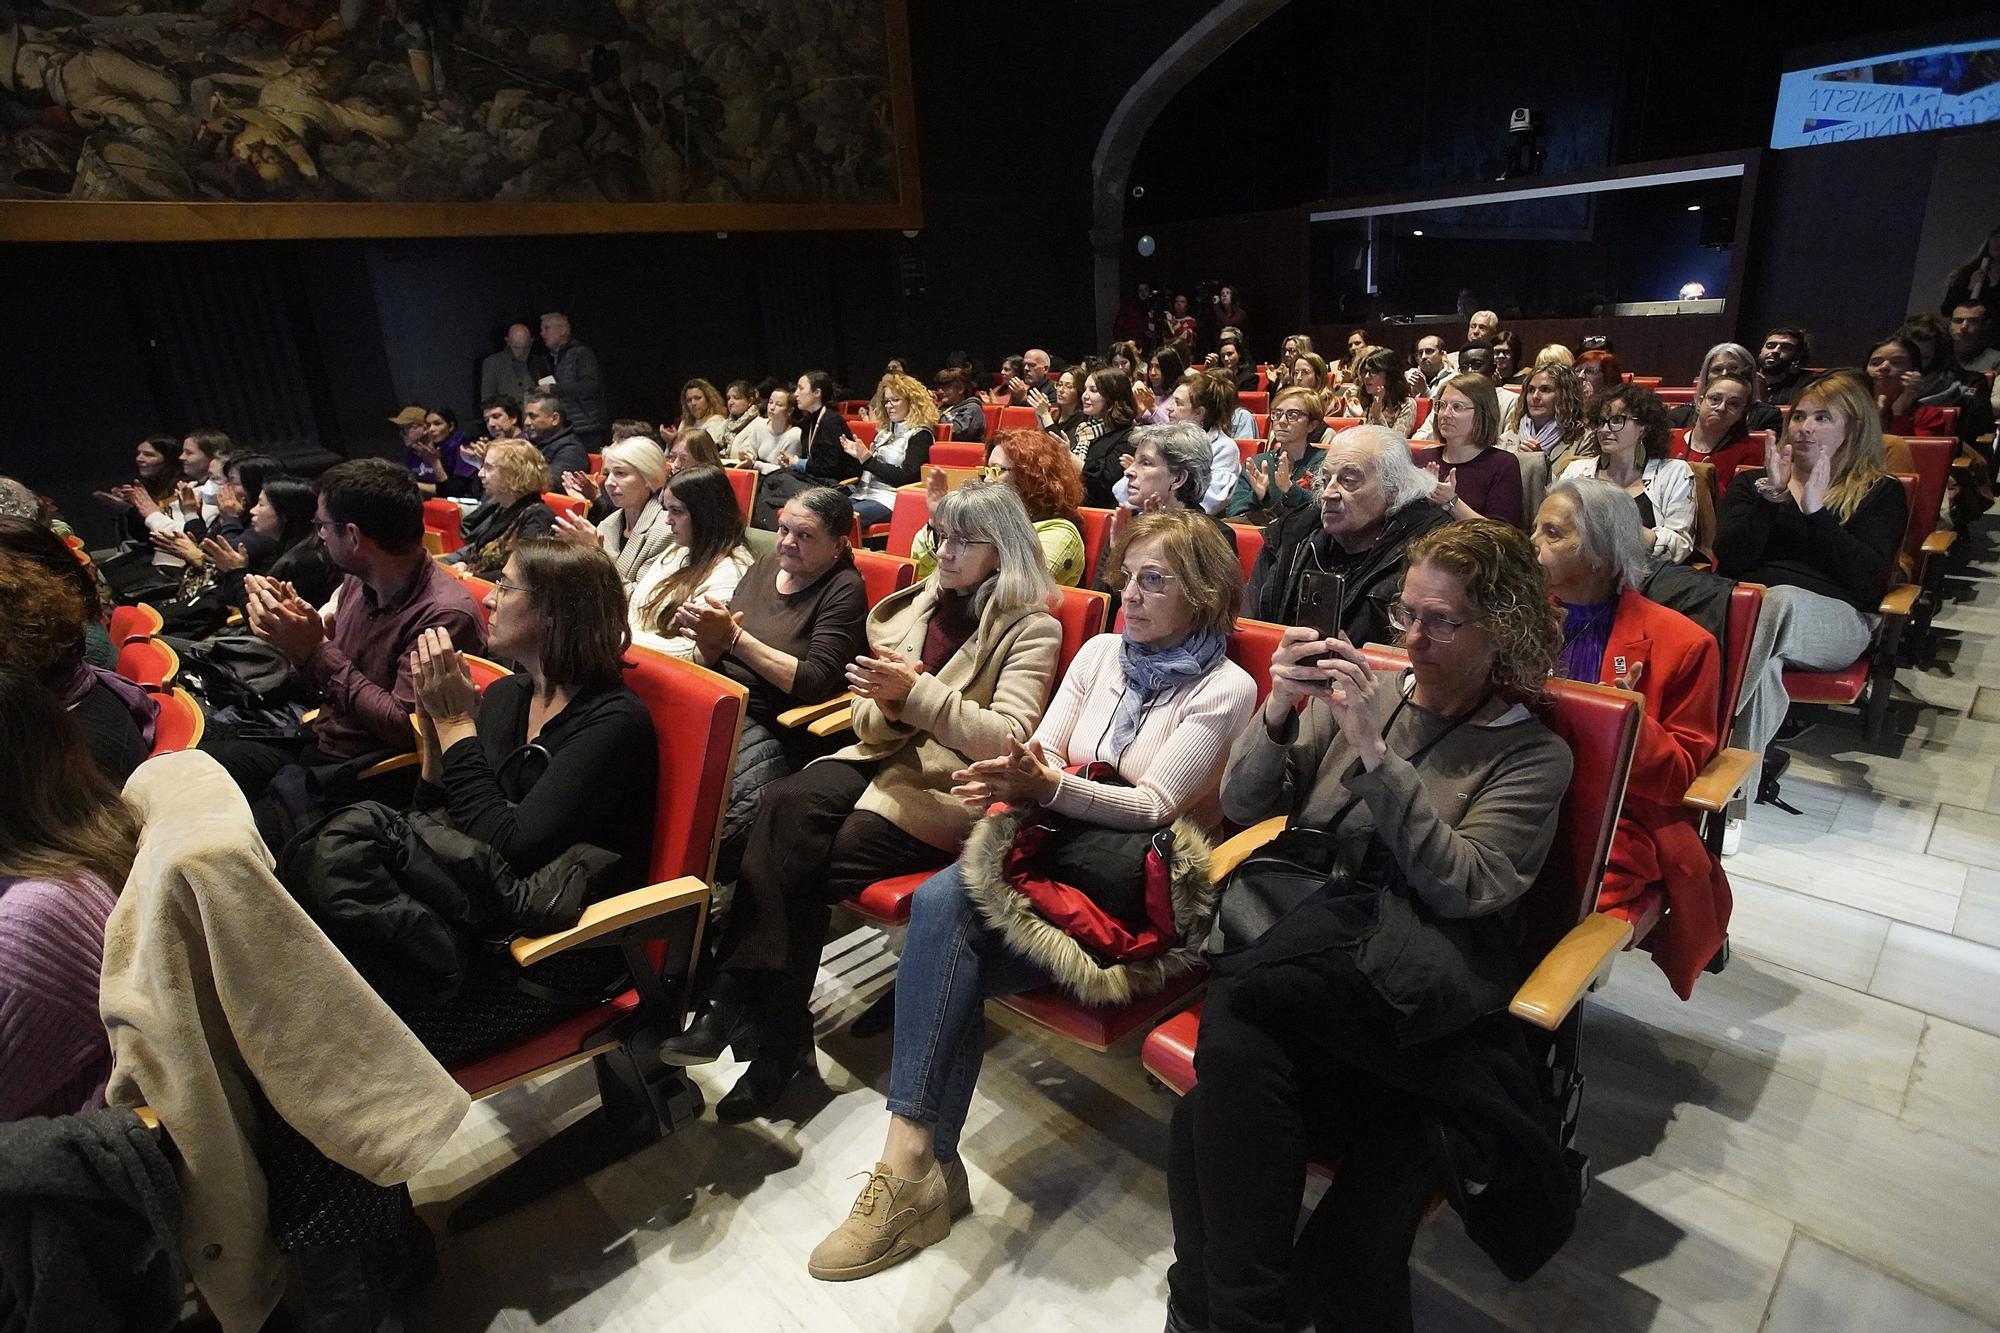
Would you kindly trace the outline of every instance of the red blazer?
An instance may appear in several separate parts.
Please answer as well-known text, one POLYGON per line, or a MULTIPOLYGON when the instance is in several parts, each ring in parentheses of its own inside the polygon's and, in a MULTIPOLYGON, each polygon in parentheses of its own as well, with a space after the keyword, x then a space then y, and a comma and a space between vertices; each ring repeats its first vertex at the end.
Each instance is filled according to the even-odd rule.
POLYGON ((1648 888, 1663 883, 1668 909, 1647 942, 1655 960, 1683 999, 1724 940, 1731 902, 1726 876, 1701 841, 1696 815, 1681 805, 1687 787, 1719 750, 1721 729, 1721 654, 1714 638, 1692 620, 1629 589, 1621 595, 1604 656, 1599 683, 1610 685, 1642 663, 1636 688, 1646 701, 1635 754, 1598 908, 1634 920, 1648 888))
POLYGON ((1699 461, 1707 462, 1715 466, 1718 495, 1727 490, 1736 470, 1741 467, 1762 467, 1764 458, 1764 447, 1760 436, 1747 437, 1707 454, 1696 453, 1688 447, 1685 436, 1677 433, 1669 450, 1670 457, 1690 462, 1699 461))

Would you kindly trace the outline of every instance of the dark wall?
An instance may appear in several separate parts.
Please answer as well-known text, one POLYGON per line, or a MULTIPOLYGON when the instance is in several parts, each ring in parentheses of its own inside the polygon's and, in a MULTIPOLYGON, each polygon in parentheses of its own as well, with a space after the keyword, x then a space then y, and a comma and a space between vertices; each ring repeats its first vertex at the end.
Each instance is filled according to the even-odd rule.
POLYGON ((1132 81, 1206 8, 1199 0, 1111 0, 1034 34, 971 0, 917 0, 909 9, 925 223, 914 239, 894 232, 684 234, 459 241, 327 241, 205 246, 0 246, 0 287, 34 327, 13 349, 14 392, 0 418, 0 467, 54 496, 95 540, 110 535, 89 491, 130 476, 132 447, 143 434, 213 423, 253 443, 343 455, 393 451, 388 417, 406 402, 451 404, 463 418, 475 408, 476 366, 511 321, 562 308, 603 361, 613 414, 667 417, 684 379, 787 376, 821 366, 854 387, 870 386, 887 357, 902 354, 928 373, 959 347, 990 364, 1032 342, 1078 357, 1090 342, 1089 163, 1107 116, 1132 81), (280 414, 241 400, 273 388, 271 371, 238 369, 230 354, 274 339, 286 345, 245 365, 296 363, 284 395, 307 419, 271 424, 280 414), (223 398, 179 379, 194 364, 234 386, 223 398), (187 293, 214 294, 194 309, 187 293))

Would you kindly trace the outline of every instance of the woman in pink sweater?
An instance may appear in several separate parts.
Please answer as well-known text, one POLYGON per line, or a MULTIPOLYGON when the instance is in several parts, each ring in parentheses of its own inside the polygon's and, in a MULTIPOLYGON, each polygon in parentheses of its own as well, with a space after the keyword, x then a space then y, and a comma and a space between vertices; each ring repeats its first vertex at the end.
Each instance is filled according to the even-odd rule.
MULTIPOLYGON (((966 1173, 956 1151, 984 1049, 983 1000, 1057 983, 1093 1003, 1113 1003, 1159 987, 1184 963, 1180 946, 1206 932, 1206 858, 1189 854, 1199 832, 1169 827, 1185 816, 1204 827, 1232 741, 1256 709, 1256 685, 1223 653, 1241 581, 1240 565, 1213 521, 1196 509, 1143 515, 1126 530, 1109 563, 1126 612, 1123 633, 1099 635, 1078 652, 1030 743, 956 773, 954 793, 976 810, 1001 802, 1012 808, 977 825, 960 859, 917 889, 897 979, 895 1036, 886 1145, 849 1217, 813 1252, 808 1271, 827 1281, 862 1277, 892 1265, 948 1234, 952 1218, 970 1210, 966 1173), (1016 903, 1000 905, 1010 893, 1001 866, 1023 808, 1065 818, 1062 841, 1071 854, 1097 830, 1153 831, 1174 902, 1174 949, 1103 969, 1061 931, 1016 903)), ((1138 914, 1106 897, 1090 906, 1136 932, 1138 914)), ((1106 838, 1112 864, 1145 849, 1145 838, 1106 838)), ((1136 895, 1144 878, 1135 857, 1125 885, 1136 895)))
POLYGON ((77 723, 42 684, 25 674, 0 668, 0 790, 9 794, 0 803, 0 1123, 25 1117, 70 1114, 100 1106, 112 1063, 108 1039, 98 1013, 98 987, 105 924, 133 860, 138 824, 115 787, 95 766, 77 723))

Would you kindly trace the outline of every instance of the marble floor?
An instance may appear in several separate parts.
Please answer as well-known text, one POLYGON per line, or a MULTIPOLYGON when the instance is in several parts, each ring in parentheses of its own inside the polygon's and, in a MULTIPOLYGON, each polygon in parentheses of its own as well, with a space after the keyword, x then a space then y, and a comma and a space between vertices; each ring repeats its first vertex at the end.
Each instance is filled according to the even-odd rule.
MULTIPOLYGON (((1583 1146, 1596 1178, 1571 1244, 1533 1280, 1514 1285, 1496 1272, 1447 1210, 1424 1228, 1415 1255, 1418 1326, 1426 1330, 1765 1330, 1769 1333, 1996 1333, 2000 1328, 2000 700, 2000 560, 1987 525, 1964 575, 1950 582, 1937 665, 1903 672, 1895 723, 1881 743, 1863 743, 1854 717, 1835 715, 1799 740, 1784 791, 1799 815, 1758 807, 1729 869, 1736 896, 1732 964, 1679 1003, 1644 957, 1626 957, 1587 1008, 1583 1146)), ((536 1206, 461 1236, 442 1234, 448 1201, 591 1106, 589 1072, 578 1069, 483 1102, 415 1185, 419 1204, 440 1232, 443 1275, 404 1311, 405 1327, 422 1330, 949 1330, 1159 1330, 1171 1243, 1163 1175, 1170 1099, 1142 1074, 1134 1045, 1102 1055, 1068 1045, 995 1010, 990 1053, 964 1140, 975 1210, 942 1243, 907 1264, 856 1284, 819 1284, 804 1273, 804 1255, 844 1214, 883 1134, 888 1038, 854 1039, 845 1024, 892 975, 893 955, 881 934, 862 927, 829 943, 820 987, 822 1083, 789 1094, 785 1119, 730 1128, 709 1117, 536 1206)), ((699 1075, 712 1105, 738 1072, 726 1062, 699 1075)))

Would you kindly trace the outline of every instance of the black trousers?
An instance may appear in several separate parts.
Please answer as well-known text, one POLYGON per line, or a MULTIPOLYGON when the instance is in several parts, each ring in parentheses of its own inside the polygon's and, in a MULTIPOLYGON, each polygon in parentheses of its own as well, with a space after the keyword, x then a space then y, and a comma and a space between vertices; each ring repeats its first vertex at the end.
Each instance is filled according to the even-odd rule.
POLYGON ((244 729, 230 724, 210 722, 205 729, 199 748, 216 759, 253 804, 263 797, 273 777, 283 768, 292 764, 315 766, 336 764, 340 761, 320 751, 313 743, 312 733, 303 730, 291 735, 243 734, 244 729))
POLYGON ((1283 1333, 1295 1264, 1308 1284, 1318 1333, 1411 1330, 1408 1257, 1435 1188, 1435 1175, 1408 1099, 1370 1075, 1342 1067, 1310 1042, 1251 1023, 1238 1012, 1227 980, 1212 986, 1204 1005, 1196 1063, 1200 1083, 1174 1108, 1168 1182, 1177 1256, 1167 1275, 1174 1308, 1193 1326, 1242 1333, 1283 1333), (1303 1234, 1293 1237, 1309 1161, 1339 1157, 1338 1173, 1303 1234))
POLYGON ((883 817, 854 809, 873 777, 875 764, 822 759, 768 787, 749 836, 734 897, 716 961, 729 990, 755 1004, 762 1041, 777 1047, 812 1044, 810 995, 834 904, 883 877, 945 867, 955 855, 922 842, 883 817))

